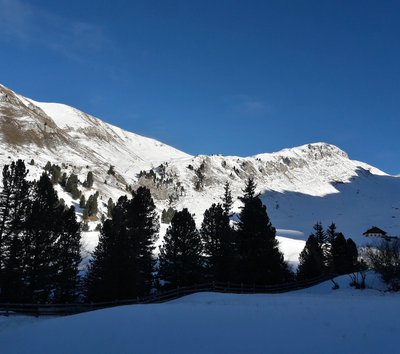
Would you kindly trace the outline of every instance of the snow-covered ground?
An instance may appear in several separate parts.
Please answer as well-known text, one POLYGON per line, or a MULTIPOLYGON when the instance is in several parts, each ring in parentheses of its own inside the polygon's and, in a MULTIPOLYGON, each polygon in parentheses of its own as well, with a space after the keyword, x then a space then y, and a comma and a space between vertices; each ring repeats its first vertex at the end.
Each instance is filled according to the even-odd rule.
MULTIPOLYGON (((370 289, 360 291, 348 287, 349 278, 342 277, 338 280, 341 286, 339 290, 331 290, 332 283, 326 282, 312 288, 285 294, 251 295, 200 293, 162 304, 124 306, 61 318, 0 317, 0 351, 5 354, 18 353, 62 354, 115 353, 174 353, 230 353, 275 353, 298 353, 315 354, 328 353, 340 354, 399 353, 400 313, 400 294, 382 292, 370 289)), ((375 285, 380 284, 374 279, 375 285)))

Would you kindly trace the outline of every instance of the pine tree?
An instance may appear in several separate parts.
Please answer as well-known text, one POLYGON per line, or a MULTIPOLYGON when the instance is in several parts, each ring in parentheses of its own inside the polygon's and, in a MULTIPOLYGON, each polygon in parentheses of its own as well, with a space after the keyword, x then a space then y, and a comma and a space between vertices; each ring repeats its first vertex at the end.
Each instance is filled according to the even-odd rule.
POLYGON ((253 178, 251 177, 249 177, 246 182, 245 188, 242 190, 244 194, 241 198, 240 196, 239 198, 244 204, 248 201, 256 197, 255 193, 256 185, 253 178))
POLYGON ((237 229, 238 245, 238 267, 237 272, 240 282, 252 284, 272 284, 286 281, 292 277, 287 264, 283 258, 283 254, 280 252, 276 238, 276 230, 271 224, 265 207, 259 198, 254 192, 255 186, 251 178, 249 179, 244 192, 244 196, 240 199, 245 202, 239 217, 240 219, 237 229))
POLYGON ((337 233, 337 234, 333 241, 331 250, 333 271, 337 274, 345 274, 347 270, 347 244, 346 240, 343 234, 341 233, 337 233))
POLYGON ((112 212, 112 219, 106 220, 102 227, 99 241, 90 264, 86 281, 87 291, 87 299, 92 301, 99 300, 125 299, 148 295, 153 283, 154 261, 153 254, 154 244, 159 228, 158 218, 150 192, 147 188, 140 187, 136 192, 132 200, 128 200, 126 196, 119 199, 112 212))
POLYGON ((87 188, 91 188, 93 186, 94 180, 93 174, 90 170, 87 175, 87 177, 83 185, 87 188))
POLYGON ((359 265, 358 258, 358 252, 357 247, 353 240, 350 238, 346 240, 342 233, 338 233, 332 245, 332 250, 331 248, 332 255, 333 271, 337 274, 347 274, 356 271, 359 265))
POLYGON ((326 232, 326 242, 328 242, 331 246, 337 235, 336 226, 336 224, 332 222, 329 226, 326 232))
POLYGON ((84 195, 81 195, 80 201, 79 203, 79 207, 82 209, 86 208, 86 199, 84 195))
POLYGON ((346 273, 355 272, 359 270, 361 265, 361 264, 358 260, 358 250, 356 245, 354 241, 350 238, 349 237, 346 241, 347 245, 347 255, 346 259, 347 259, 346 269, 346 273))
POLYGON ((162 247, 160 248, 159 263, 159 278, 166 283, 165 286, 171 288, 187 285, 195 284, 201 279, 202 267, 202 246, 200 236, 198 232, 193 217, 186 208, 181 211, 176 212, 166 233, 162 247))
POLYGON ((68 179, 67 174, 64 172, 61 177, 60 180, 59 184, 64 188, 66 188, 67 181, 68 179))
POLYGON ((56 274, 55 278, 54 301, 60 303, 73 302, 77 300, 78 291, 80 279, 78 267, 81 261, 81 257, 80 253, 81 249, 81 242, 80 225, 76 219, 75 209, 72 205, 71 207, 63 211, 60 220, 58 237, 55 244, 55 249, 57 257, 55 263, 56 274))
POLYGON ((18 160, 17 162, 13 162, 9 165, 4 166, 3 173, 3 188, 0 194, 0 285, 1 291, 0 298, 6 301, 16 301, 20 293, 20 289, 22 285, 22 269, 23 265, 22 256, 22 233, 25 226, 27 210, 31 207, 29 198, 32 184, 25 179, 28 173, 22 160, 18 160))
POLYGON ((222 204, 224 211, 226 215, 229 215, 231 211, 233 203, 233 200, 230 188, 229 182, 226 182, 224 188, 224 194, 222 200, 222 204))
POLYGON ((23 241, 24 245, 24 278, 27 285, 24 291, 24 297, 27 302, 46 302, 50 300, 50 296, 54 288, 56 271, 55 265, 57 253, 55 245, 60 233, 59 228, 62 221, 62 213, 64 209, 60 206, 57 195, 47 174, 43 173, 40 179, 35 184, 33 191, 33 201, 27 218, 23 241))
POLYGON ((309 279, 325 274, 326 268, 324 262, 324 255, 318 241, 314 235, 310 235, 306 242, 305 246, 299 257, 299 264, 297 274, 297 278, 300 280, 309 279))
POLYGON ((141 296, 148 295, 153 285, 153 276, 155 260, 153 256, 154 246, 159 230, 159 218, 155 210, 155 205, 149 189, 144 187, 139 187, 136 192, 128 209, 128 231, 131 241, 135 272, 133 279, 136 296, 141 296))
POLYGON ((84 219, 86 219, 97 214, 98 210, 98 201, 97 201, 99 193, 97 192, 94 194, 89 196, 89 197, 86 203, 86 207, 83 214, 84 219))
POLYGON ((117 271, 116 266, 120 260, 120 256, 118 253, 117 245, 121 246, 120 235, 115 233, 112 220, 106 220, 100 232, 99 242, 94 251, 88 267, 87 274, 85 280, 86 300, 91 301, 99 301, 114 300, 119 298, 120 293, 119 289, 120 285, 123 281, 120 280, 120 275, 117 271))
POLYGON ((205 260, 205 276, 208 280, 229 281, 234 280, 233 274, 234 268, 236 246, 235 241, 234 233, 230 226, 228 214, 223 208, 221 204, 213 204, 210 208, 205 211, 200 233, 203 245, 205 260))
POLYGON ((73 199, 77 199, 80 197, 81 193, 78 188, 78 182, 79 184, 78 176, 72 173, 67 180, 65 190, 70 193, 71 193, 73 199))
POLYGON ((115 206, 114 202, 113 202, 112 198, 110 198, 108 199, 107 208, 107 217, 111 218, 112 217, 112 213, 115 206))

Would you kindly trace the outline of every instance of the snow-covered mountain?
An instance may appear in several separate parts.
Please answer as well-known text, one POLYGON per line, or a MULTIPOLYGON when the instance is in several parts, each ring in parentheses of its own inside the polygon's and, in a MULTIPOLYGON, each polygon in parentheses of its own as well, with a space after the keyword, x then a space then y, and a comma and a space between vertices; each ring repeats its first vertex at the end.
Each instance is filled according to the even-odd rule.
MULTIPOLYGON (((88 171, 93 171, 95 178, 94 190, 82 190, 87 196, 98 189, 102 201, 106 202, 110 196, 115 200, 126 192, 127 187, 135 188, 142 184, 150 188, 160 211, 169 206, 179 209, 186 207, 195 214, 199 226, 205 209, 215 202, 220 202, 225 182, 229 180, 234 198, 240 195, 246 179, 253 177, 268 209, 272 222, 279 230, 280 235, 304 240, 312 230, 313 223, 320 221, 326 225, 333 221, 337 223, 338 229, 357 240, 362 241, 362 232, 373 225, 379 226, 391 234, 400 234, 400 178, 389 175, 365 163, 351 160, 346 153, 335 146, 324 143, 315 143, 277 152, 246 157, 211 155, 192 156, 160 142, 125 131, 71 107, 62 104, 37 102, 19 95, 0 84, 0 166, 20 157, 28 162, 33 158, 35 165, 29 166, 32 178, 37 178, 47 161, 61 165, 64 172, 77 174, 83 183, 88 171), (114 165, 115 175, 107 174, 110 165, 114 165)), ((73 203, 72 199, 58 187, 59 192, 68 203, 73 203)), ((233 211, 239 211, 240 202, 236 200, 233 211)), ((102 204, 100 210, 106 210, 102 204)))

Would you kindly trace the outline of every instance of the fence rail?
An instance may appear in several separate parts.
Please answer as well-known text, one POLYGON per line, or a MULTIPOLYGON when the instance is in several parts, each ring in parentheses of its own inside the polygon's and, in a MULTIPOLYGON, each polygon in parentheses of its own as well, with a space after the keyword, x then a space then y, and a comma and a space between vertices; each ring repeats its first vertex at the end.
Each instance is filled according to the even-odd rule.
POLYGON ((216 282, 200 284, 196 284, 191 286, 179 287, 171 290, 159 292, 146 297, 133 299, 91 303, 57 304, 28 304, 0 303, 0 314, 3 315, 21 314, 37 316, 59 316, 76 314, 96 310, 125 305, 140 304, 153 304, 167 302, 188 295, 201 292, 212 292, 242 294, 267 294, 282 293, 310 287, 328 280, 332 280, 335 275, 322 276, 307 280, 273 285, 253 285, 245 284, 216 282))

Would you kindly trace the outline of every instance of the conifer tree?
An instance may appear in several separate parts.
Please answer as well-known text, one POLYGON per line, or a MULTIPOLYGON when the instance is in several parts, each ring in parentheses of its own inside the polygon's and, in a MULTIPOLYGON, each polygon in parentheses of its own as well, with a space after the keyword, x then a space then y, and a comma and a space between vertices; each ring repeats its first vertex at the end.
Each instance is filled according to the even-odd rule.
POLYGON ((332 245, 337 235, 336 226, 336 224, 332 222, 329 226, 327 230, 326 231, 326 242, 330 245, 332 245))
POLYGON ((237 272, 240 282, 252 284, 272 284, 286 281, 291 278, 291 273, 286 262, 284 261, 283 256, 279 249, 275 228, 272 226, 265 207, 262 203, 259 197, 255 195, 255 184, 253 179, 249 178, 243 191, 245 195, 239 199, 244 203, 241 211, 237 228, 238 256, 238 267, 237 272))
POLYGON ((143 296, 148 295, 153 285, 153 276, 155 261, 153 256, 154 244, 158 235, 159 227, 159 219, 155 209, 155 205, 149 189, 145 187, 139 187, 136 192, 128 208, 128 232, 130 236, 134 264, 135 274, 133 281, 136 295, 143 296))
POLYGON ((297 279, 301 280, 313 278, 325 274, 326 268, 324 262, 324 255, 318 241, 314 235, 310 235, 306 242, 305 246, 299 257, 299 264, 297 274, 297 279))
POLYGON ((224 189, 224 194, 222 200, 222 204, 224 211, 226 215, 229 215, 231 211, 233 203, 233 200, 230 188, 230 186, 228 180, 225 184, 224 189))
POLYGON ((255 197, 256 197, 255 193, 256 185, 253 178, 251 177, 249 177, 246 182, 245 188, 242 190, 244 194, 242 197, 239 197, 239 201, 240 199, 245 205, 247 201, 251 200, 255 197))
POLYGON ((213 204, 210 208, 205 211, 200 233, 202 240, 205 259, 205 276, 208 280, 229 281, 234 280, 233 274, 234 268, 236 246, 235 241, 234 233, 230 226, 228 214, 221 204, 213 204))
POLYGON ((72 198, 74 199, 78 199, 80 197, 81 193, 78 188, 78 182, 79 184, 78 176, 72 173, 67 180, 65 190, 70 193, 72 194, 72 198))
POLYGON ((346 272, 347 252, 347 243, 345 238, 343 234, 338 232, 332 243, 332 245, 331 250, 333 271, 337 274, 345 274, 346 272))
POLYGON ((342 233, 338 233, 332 245, 331 251, 332 255, 333 271, 338 274, 345 274, 350 273, 356 271, 359 264, 358 261, 358 252, 357 247, 353 240, 350 238, 346 240, 342 233))
POLYGON ((87 175, 87 177, 84 183, 84 187, 89 188, 93 187, 94 179, 92 171, 89 171, 87 175))
POLYGON ((119 299, 120 294, 119 288, 122 282, 116 266, 120 260, 120 257, 117 246, 122 248, 121 235, 114 233, 113 221, 108 219, 104 223, 100 232, 99 242, 92 255, 85 280, 86 301, 102 301, 119 299))
POLYGON ((198 232, 193 217, 186 208, 181 211, 177 211, 171 221, 171 225, 167 230, 162 247, 160 247, 159 264, 159 278, 166 283, 165 287, 173 288, 179 286, 195 284, 201 279, 202 267, 202 246, 200 236, 198 232))
POLYGON ((152 253, 159 226, 158 219, 150 192, 147 188, 140 187, 136 192, 132 200, 128 200, 126 196, 120 198, 112 211, 112 218, 105 221, 101 230, 99 242, 91 260, 86 280, 87 292, 87 299, 92 301, 134 298, 140 296, 148 295, 153 283, 154 261, 152 253))
POLYGON ((113 202, 112 198, 110 198, 108 199, 107 208, 107 217, 111 218, 112 217, 112 213, 115 206, 114 202, 113 202))
POLYGON ((80 225, 76 219, 75 209, 72 205, 71 207, 63 211, 59 224, 58 237, 55 244, 55 249, 57 257, 55 260, 55 269, 56 273, 55 277, 54 300, 55 302, 62 303, 73 302, 77 300, 78 291, 80 279, 78 267, 81 261, 81 257, 80 253, 81 249, 81 242, 80 225))
POLYGON ((358 250, 356 245, 354 241, 350 238, 349 237, 346 241, 347 245, 347 267, 346 272, 348 273, 358 271, 361 265, 361 264, 358 260, 358 250))
POLYGON ((22 284, 22 280, 23 254, 22 235, 25 225, 27 212, 30 206, 30 202, 29 198, 32 184, 25 179, 28 173, 22 160, 18 160, 17 162, 13 162, 9 165, 5 165, 3 171, 3 188, 0 194, 0 289, 1 287, 0 299, 7 301, 15 301, 19 295, 22 284))
POLYGON ((81 195, 80 201, 79 203, 79 207, 83 209, 86 208, 86 199, 84 195, 81 195))
POLYGON ((87 219, 88 217, 96 215, 98 211, 98 201, 97 201, 99 193, 97 192, 94 194, 89 196, 88 200, 87 200, 85 209, 83 215, 84 219, 87 219))
POLYGON ((60 232, 59 228, 62 221, 62 213, 64 209, 59 203, 57 195, 47 174, 43 173, 40 179, 35 184, 33 191, 33 201, 26 222, 26 228, 24 234, 24 278, 27 285, 24 294, 26 302, 46 302, 50 300, 50 296, 54 287, 56 270, 55 266, 57 254, 55 244, 60 232))

